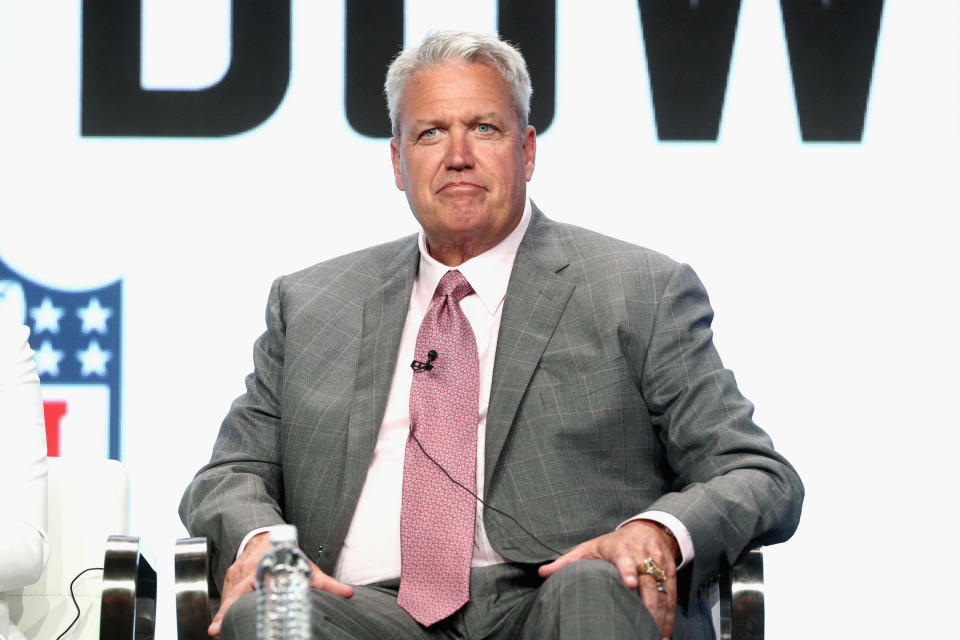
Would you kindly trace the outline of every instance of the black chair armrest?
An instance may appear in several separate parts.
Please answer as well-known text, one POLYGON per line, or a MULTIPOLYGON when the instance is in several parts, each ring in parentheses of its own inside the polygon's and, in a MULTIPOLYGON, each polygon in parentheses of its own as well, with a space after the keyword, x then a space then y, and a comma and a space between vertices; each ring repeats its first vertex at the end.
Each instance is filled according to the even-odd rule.
POLYGON ((134 640, 153 640, 155 631, 157 583, 154 558, 141 545, 139 537, 112 535, 107 538, 105 550, 101 601, 100 634, 101 640, 129 639, 134 640))
POLYGON ((219 607, 219 594, 212 577, 210 559, 211 551, 208 539, 204 537, 178 539, 175 546, 175 577, 177 636, 179 640, 208 640, 207 628, 219 607))
POLYGON ((719 602, 720 622, 719 637, 723 640, 764 640, 764 605, 763 560, 762 547, 746 550, 729 569, 721 574, 719 581, 719 602))

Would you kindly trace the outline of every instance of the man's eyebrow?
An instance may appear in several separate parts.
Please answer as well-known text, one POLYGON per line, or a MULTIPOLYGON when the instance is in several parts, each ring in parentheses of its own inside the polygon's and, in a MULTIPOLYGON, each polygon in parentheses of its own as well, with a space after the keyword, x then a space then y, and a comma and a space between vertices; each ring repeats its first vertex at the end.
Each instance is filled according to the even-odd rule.
POLYGON ((503 116, 497 112, 494 111, 483 114, 478 115, 471 119, 470 123, 474 123, 482 121, 493 121, 501 124, 504 120, 503 116))
POLYGON ((414 121, 410 125, 410 130, 422 130, 442 126, 442 123, 437 119, 419 119, 414 121))
MULTIPOLYGON (((498 123, 502 123, 504 119, 502 115, 495 111, 475 115, 468 120, 469 124, 475 124, 482 121, 490 121, 498 123)), ((415 129, 438 127, 444 126, 445 120, 437 118, 422 118, 412 122, 410 126, 415 129)))

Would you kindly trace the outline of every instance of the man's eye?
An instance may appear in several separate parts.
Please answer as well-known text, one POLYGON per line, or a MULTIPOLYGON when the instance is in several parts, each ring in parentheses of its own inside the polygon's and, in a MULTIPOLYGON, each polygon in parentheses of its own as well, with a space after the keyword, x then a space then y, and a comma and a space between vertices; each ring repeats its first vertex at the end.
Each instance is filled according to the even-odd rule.
POLYGON ((421 137, 425 137, 427 138, 434 137, 439 134, 439 130, 436 128, 432 128, 425 131, 421 134, 421 137))
POLYGON ((483 133, 489 133, 493 131, 493 127, 488 124, 481 123, 477 125, 478 132, 483 133))

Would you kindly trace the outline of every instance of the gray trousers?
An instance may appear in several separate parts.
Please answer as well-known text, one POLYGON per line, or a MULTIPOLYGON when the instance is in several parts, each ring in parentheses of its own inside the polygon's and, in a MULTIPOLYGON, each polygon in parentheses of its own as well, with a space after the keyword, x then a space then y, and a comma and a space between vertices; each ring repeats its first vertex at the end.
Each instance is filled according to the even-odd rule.
MULTIPOLYGON (((355 596, 347 599, 316 590, 312 591, 313 613, 312 617, 313 639, 404 640, 466 639, 473 640, 661 640, 658 628, 637 593, 624 586, 614 566, 602 560, 581 560, 565 567, 545 581, 538 576, 535 567, 509 564, 472 569, 470 600, 460 611, 426 629, 414 620, 396 602, 399 579, 355 588, 355 596)), ((221 637, 225 640, 251 640, 255 639, 256 595, 250 593, 237 600, 225 616, 221 637)), ((706 600, 702 599, 689 611, 677 611, 673 640, 711 640, 715 637, 706 600)))

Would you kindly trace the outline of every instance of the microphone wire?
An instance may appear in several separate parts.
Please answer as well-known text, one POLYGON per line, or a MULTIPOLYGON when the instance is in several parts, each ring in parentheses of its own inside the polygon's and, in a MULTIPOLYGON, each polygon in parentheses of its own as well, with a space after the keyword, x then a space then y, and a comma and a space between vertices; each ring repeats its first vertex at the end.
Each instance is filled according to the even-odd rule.
POLYGON ((445 475, 454 483, 463 489, 476 500, 491 510, 507 518, 517 525, 522 531, 539 544, 558 556, 564 555, 563 553, 555 549, 541 540, 520 523, 518 520, 511 515, 493 506, 486 502, 473 491, 457 480, 436 460, 427 452, 415 434, 412 426, 410 424, 409 433, 425 456, 445 475))
POLYGON ((76 596, 74 592, 74 583, 84 574, 91 571, 102 571, 104 567, 89 567, 91 568, 84 569, 73 578, 69 586, 70 593, 73 604, 76 610, 76 615, 67 628, 58 636, 56 640, 61 640, 79 620, 81 613, 79 605, 76 600, 76 596))

